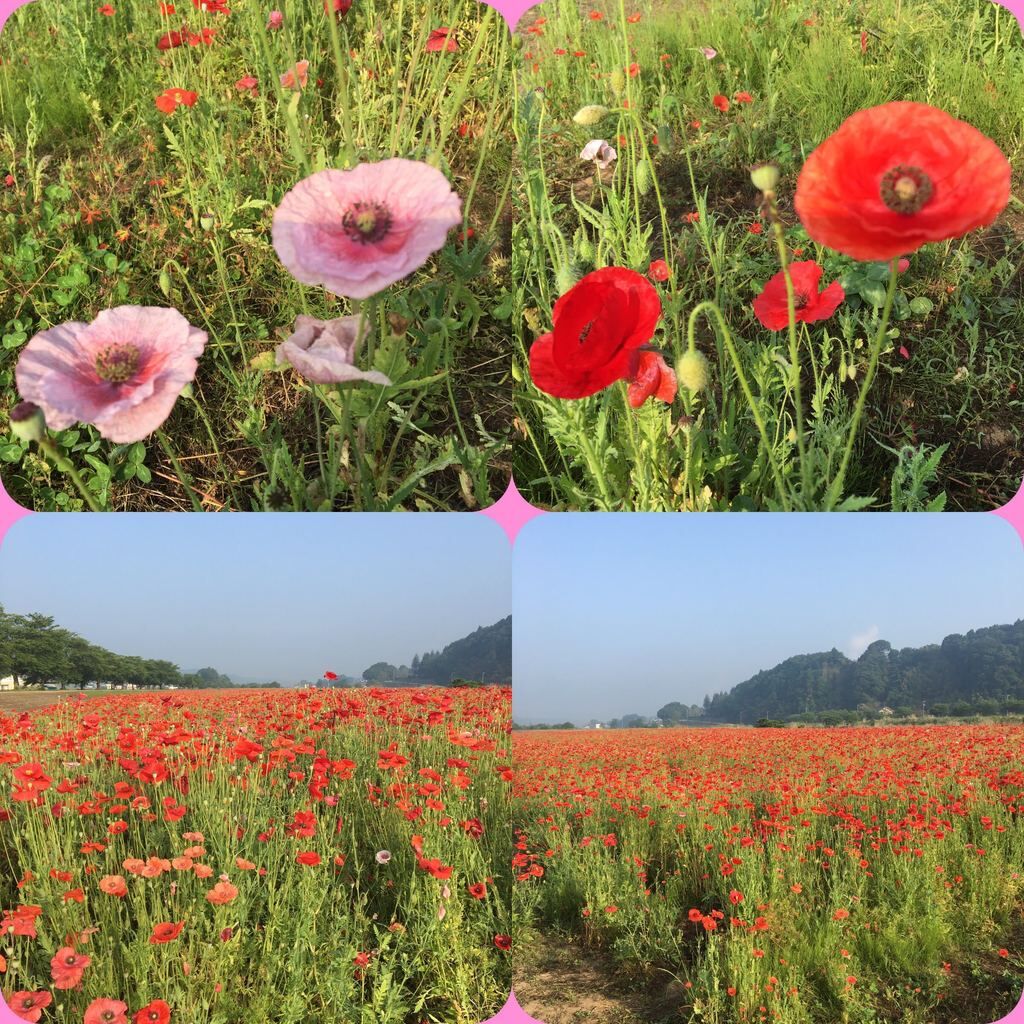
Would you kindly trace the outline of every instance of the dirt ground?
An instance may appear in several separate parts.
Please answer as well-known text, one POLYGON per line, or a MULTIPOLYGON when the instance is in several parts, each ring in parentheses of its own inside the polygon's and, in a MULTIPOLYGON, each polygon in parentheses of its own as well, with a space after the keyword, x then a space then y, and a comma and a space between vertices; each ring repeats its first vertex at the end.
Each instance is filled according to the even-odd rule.
POLYGON ((614 965, 606 955, 579 945, 577 941, 564 936, 544 936, 520 944, 512 989, 519 1004, 528 1015, 547 1024, 666 1024, 684 1019, 683 1008, 686 1004, 684 991, 679 983, 670 978, 650 986, 646 992, 638 992, 639 983, 617 973, 614 965))
POLYGON ((108 696, 117 691, 80 691, 76 689, 60 691, 26 691, 0 692, 0 712, 15 713, 26 711, 32 711, 74 696, 96 697, 103 696, 108 696))

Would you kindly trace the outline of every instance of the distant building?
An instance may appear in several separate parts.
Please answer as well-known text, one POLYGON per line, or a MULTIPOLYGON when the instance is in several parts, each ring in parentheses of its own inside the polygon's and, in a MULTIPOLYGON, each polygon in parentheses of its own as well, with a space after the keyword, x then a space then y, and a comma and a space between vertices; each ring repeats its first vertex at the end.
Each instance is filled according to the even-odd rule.
POLYGON ((13 676, 9 676, 0 678, 0 691, 13 691, 15 688, 15 681, 13 676))

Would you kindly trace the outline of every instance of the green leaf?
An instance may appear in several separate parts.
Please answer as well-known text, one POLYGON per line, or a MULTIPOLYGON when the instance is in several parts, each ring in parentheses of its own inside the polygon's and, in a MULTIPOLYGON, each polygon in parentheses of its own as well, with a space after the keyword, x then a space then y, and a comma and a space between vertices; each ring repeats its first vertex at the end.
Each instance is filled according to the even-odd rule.
POLYGON ((886 288, 882 283, 876 282, 867 282, 859 287, 859 293, 865 302, 876 308, 882 307, 885 303, 886 297, 886 288))
POLYGON ((909 304, 910 311, 917 317, 924 317, 930 314, 934 308, 934 303, 928 297, 920 296, 912 300, 909 304))

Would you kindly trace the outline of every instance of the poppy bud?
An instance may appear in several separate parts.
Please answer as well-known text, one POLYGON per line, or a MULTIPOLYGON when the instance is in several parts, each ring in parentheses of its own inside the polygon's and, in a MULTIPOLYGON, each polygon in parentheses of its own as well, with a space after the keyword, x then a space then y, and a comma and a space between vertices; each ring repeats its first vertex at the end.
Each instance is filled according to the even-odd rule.
POLYGON ((581 108, 573 117, 574 122, 583 126, 591 126, 597 124, 607 116, 610 112, 607 107, 600 105, 588 105, 581 108))
POLYGON ((653 171, 649 162, 645 159, 639 162, 636 168, 635 179, 637 191, 639 195, 646 195, 650 190, 653 184, 653 171))
POLYGON ((620 97, 625 89, 625 75, 621 69, 617 68, 611 73, 610 80, 610 84, 612 91, 616 97, 620 97))
POLYGON ((573 288, 577 282, 572 267, 568 265, 563 265, 558 271, 556 275, 556 286, 559 295, 563 295, 573 288))
POLYGON ((757 189, 763 192, 774 192, 778 184, 780 174, 777 166, 769 162, 752 167, 750 174, 751 181, 757 189))
POLYGON ((12 433, 22 442, 41 441, 45 435, 46 427, 44 415, 41 409, 31 402, 21 401, 10 410, 9 417, 12 433))
POLYGON ((209 231, 213 228, 215 221, 212 213, 207 212, 201 215, 199 219, 201 228, 205 231, 209 231))
POLYGON ((708 362, 703 354, 695 350, 690 350, 683 355, 675 367, 676 374, 680 384, 692 393, 700 392, 707 387, 709 375, 708 362))

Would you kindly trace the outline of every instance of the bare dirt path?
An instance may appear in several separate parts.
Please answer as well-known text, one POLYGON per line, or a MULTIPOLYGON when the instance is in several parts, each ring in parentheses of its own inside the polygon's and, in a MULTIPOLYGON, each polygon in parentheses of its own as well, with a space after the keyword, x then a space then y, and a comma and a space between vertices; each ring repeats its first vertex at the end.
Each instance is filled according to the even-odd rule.
POLYGON ((610 958, 561 935, 537 937, 525 947, 519 945, 513 987, 517 1001, 528 1015, 547 1024, 667 1024, 684 1020, 685 999, 682 987, 673 980, 649 986, 647 992, 637 992, 639 984, 617 972, 610 958))

